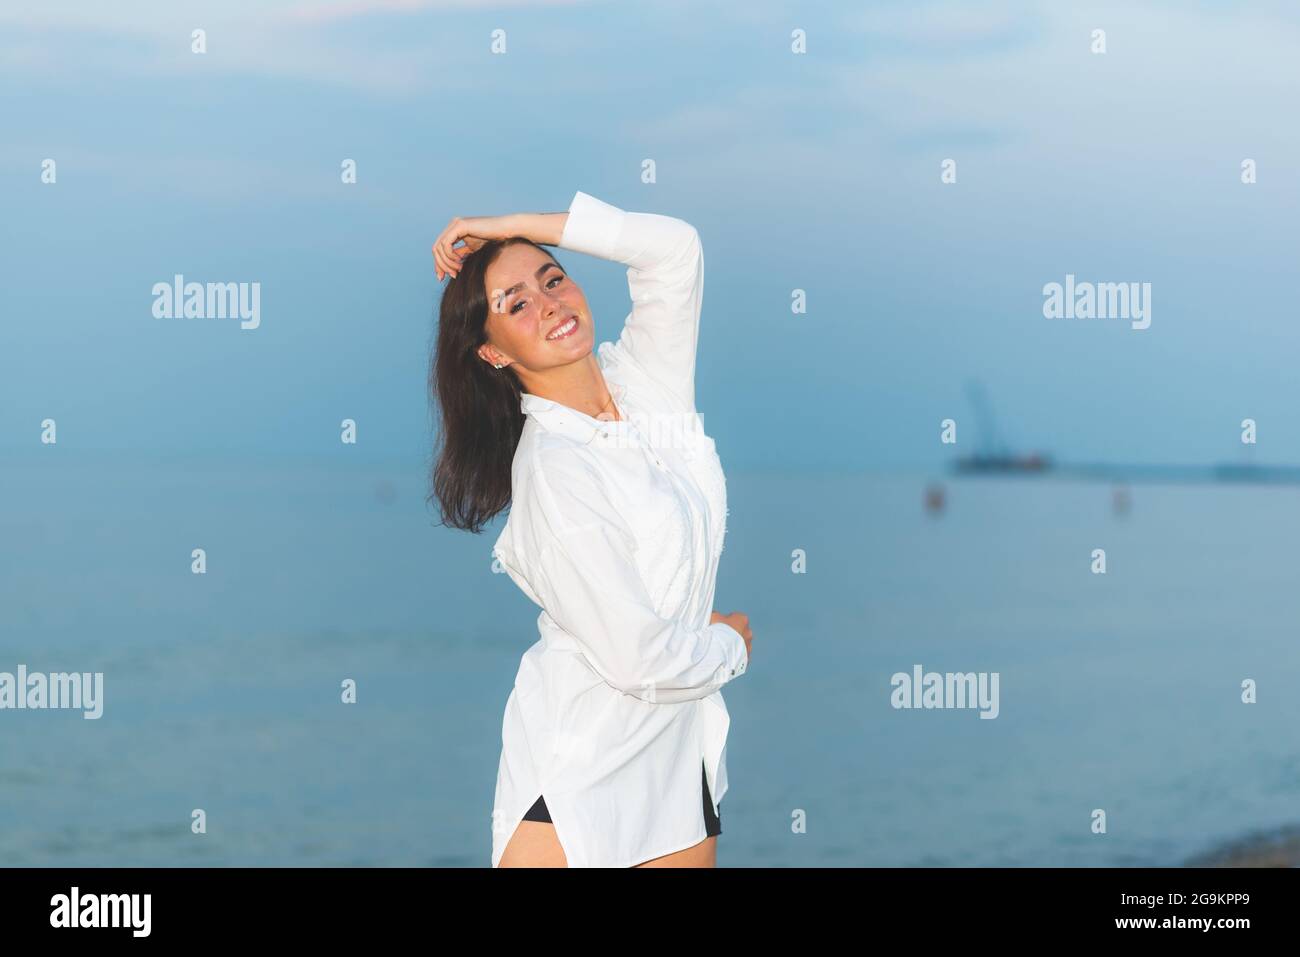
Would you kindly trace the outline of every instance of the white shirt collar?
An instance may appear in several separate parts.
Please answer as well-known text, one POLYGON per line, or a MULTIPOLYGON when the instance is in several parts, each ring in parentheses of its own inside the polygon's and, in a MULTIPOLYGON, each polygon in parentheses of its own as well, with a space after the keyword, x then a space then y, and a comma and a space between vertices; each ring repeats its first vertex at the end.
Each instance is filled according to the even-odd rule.
MULTIPOLYGON (((548 431, 566 434, 584 442, 592 438, 599 432, 617 431, 622 422, 598 419, 555 401, 526 392, 521 392, 521 410, 548 431)), ((629 414, 623 405, 626 395, 626 386, 606 377, 606 384, 624 417, 629 414)))

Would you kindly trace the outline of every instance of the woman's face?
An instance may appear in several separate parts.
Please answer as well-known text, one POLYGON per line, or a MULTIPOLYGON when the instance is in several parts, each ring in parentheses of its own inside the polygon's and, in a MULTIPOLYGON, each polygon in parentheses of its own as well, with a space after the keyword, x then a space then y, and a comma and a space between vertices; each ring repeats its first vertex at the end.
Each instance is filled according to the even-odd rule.
POLYGON ((488 362, 515 363, 532 372, 538 372, 584 358, 592 352, 594 345, 594 327, 582 289, 546 253, 527 243, 516 243, 504 248, 486 271, 485 278, 489 312, 486 326, 488 342, 478 352, 488 362))

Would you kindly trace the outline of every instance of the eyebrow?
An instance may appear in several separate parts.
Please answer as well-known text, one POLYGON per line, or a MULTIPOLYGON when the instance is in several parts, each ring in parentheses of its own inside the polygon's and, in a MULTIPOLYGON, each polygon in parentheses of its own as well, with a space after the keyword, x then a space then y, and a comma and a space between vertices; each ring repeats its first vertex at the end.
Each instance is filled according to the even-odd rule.
MULTIPOLYGON (((503 291, 497 300, 498 307, 502 306, 507 298, 522 288, 524 283, 520 282, 503 291)), ((560 268, 554 261, 548 261, 541 266, 535 273, 535 278, 540 279, 547 269, 552 268, 560 268)))

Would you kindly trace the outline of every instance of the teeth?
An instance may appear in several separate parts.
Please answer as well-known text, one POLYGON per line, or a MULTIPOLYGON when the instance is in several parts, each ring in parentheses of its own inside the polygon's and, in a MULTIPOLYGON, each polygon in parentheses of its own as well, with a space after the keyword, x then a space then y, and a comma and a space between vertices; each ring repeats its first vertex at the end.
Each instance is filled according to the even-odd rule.
POLYGON ((547 336, 547 340, 552 340, 564 335, 570 331, 576 324, 576 319, 570 319, 553 333, 547 336))

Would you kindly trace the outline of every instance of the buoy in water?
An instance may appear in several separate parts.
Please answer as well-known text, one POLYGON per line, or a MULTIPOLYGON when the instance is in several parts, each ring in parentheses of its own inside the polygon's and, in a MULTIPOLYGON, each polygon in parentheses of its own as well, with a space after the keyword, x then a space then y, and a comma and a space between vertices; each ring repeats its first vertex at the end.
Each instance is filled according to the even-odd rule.
POLYGON ((940 514, 944 511, 946 503, 946 492, 944 486, 936 483, 928 486, 925 491, 924 498, 925 509, 930 514, 935 515, 940 514))

